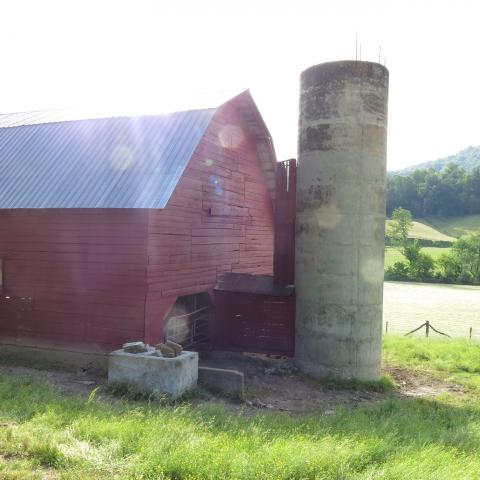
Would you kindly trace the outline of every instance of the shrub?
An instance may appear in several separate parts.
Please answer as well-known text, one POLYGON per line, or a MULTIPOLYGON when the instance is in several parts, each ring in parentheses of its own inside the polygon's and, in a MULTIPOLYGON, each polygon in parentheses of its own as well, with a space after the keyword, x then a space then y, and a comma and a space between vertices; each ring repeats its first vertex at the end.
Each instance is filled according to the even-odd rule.
POLYGON ((388 267, 385 273, 385 279, 395 281, 405 281, 409 280, 409 269, 405 262, 395 262, 393 266, 388 267))

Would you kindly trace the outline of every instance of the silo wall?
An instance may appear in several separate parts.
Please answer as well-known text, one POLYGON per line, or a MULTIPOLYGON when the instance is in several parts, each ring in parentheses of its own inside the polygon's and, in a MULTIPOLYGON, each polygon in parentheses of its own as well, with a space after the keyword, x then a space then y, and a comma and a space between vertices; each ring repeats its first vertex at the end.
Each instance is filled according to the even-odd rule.
POLYGON ((302 370, 316 378, 375 380, 380 379, 384 253, 388 70, 380 64, 357 61, 342 61, 316 65, 304 71, 301 76, 297 183, 296 252, 295 269, 296 301, 296 361, 302 370))

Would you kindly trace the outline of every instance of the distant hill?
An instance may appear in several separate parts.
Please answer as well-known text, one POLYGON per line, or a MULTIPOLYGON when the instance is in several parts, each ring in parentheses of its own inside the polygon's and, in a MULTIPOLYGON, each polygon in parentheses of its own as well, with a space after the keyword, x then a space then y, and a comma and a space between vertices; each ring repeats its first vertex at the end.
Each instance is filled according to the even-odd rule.
POLYGON ((411 166, 401 170, 389 172, 392 175, 400 175, 405 176, 411 174, 413 171, 421 169, 427 169, 431 168, 437 171, 442 171, 448 164, 452 162, 463 168, 464 170, 469 171, 476 167, 480 167, 480 146, 471 146, 453 155, 432 161, 422 163, 411 166))

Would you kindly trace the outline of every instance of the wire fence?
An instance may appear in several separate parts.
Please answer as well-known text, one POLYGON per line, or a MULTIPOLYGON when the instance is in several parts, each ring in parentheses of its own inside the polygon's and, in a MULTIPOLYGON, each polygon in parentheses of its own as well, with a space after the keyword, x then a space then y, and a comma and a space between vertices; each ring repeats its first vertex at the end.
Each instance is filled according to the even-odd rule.
POLYGON ((480 341, 480 287, 453 285, 423 284, 400 282, 385 282, 384 289, 384 332, 404 335, 429 335, 467 338, 480 341))

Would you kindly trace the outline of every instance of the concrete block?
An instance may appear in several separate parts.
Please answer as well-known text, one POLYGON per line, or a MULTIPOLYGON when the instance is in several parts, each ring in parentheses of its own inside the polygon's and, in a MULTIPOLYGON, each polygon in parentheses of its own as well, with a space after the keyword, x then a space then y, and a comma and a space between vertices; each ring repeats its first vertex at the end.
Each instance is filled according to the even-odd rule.
POLYGON ((211 389, 224 394, 242 399, 244 398, 244 373, 234 370, 206 367, 201 366, 198 370, 198 379, 199 383, 211 389))
POLYGON ((122 350, 118 350, 110 353, 109 358, 108 383, 122 383, 129 384, 145 392, 155 392, 168 395, 174 400, 190 389, 196 386, 198 378, 198 352, 183 351, 179 356, 173 358, 157 357, 154 349, 150 348, 148 352, 135 354, 127 353, 122 350))

